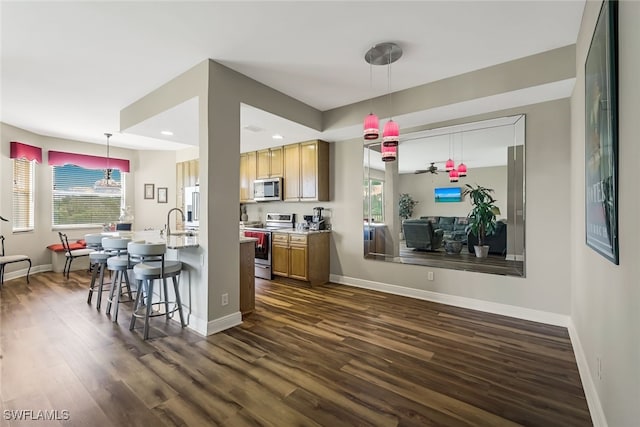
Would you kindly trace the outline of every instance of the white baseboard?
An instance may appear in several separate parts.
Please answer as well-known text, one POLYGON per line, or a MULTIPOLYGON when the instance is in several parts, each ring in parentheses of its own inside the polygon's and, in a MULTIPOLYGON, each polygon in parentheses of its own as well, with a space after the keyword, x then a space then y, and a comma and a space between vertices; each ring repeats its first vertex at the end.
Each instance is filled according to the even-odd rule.
POLYGON ((436 302, 459 307, 477 310, 532 321, 558 326, 567 327, 569 323, 569 316, 565 315, 498 303, 464 297, 445 294, 429 291, 388 284, 344 276, 331 274, 330 281, 336 283, 379 291, 382 292, 436 302))
POLYGON ((577 332, 573 323, 570 318, 568 328, 569 335, 572 343, 583 388, 594 427, 606 427, 608 426, 596 388, 587 361, 586 357, 577 332))
POLYGON ((242 324, 242 315, 240 311, 228 315, 217 319, 212 320, 207 323, 206 330, 206 335, 211 335, 241 324, 242 324))
MULTIPOLYGON (((211 335, 241 324, 242 322, 242 316, 240 311, 235 313, 231 314, 208 322, 191 314, 188 315, 187 327, 191 330, 202 336, 211 335)), ((173 321, 179 321, 174 318, 173 321)))
POLYGON ((507 260, 514 261, 524 261, 524 255, 514 254, 507 254, 505 259, 507 260))
MULTIPOLYGON (((22 277, 26 277, 28 271, 28 267, 22 269, 16 270, 9 272, 5 272, 4 279, 6 281, 22 277)), ((44 265, 32 266, 30 273, 30 275, 41 272, 52 271, 52 264, 46 264, 44 265)))
POLYGON ((192 314, 188 314, 187 327, 200 335, 205 336, 207 335, 207 324, 206 320, 197 317, 192 314))

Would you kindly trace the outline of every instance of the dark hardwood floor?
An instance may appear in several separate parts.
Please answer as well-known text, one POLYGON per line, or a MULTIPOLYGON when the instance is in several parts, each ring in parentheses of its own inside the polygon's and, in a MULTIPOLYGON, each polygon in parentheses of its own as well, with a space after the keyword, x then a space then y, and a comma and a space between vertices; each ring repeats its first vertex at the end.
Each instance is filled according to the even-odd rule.
POLYGON ((400 256, 395 262, 399 262, 439 268, 480 272, 490 274, 517 276, 525 276, 524 261, 506 260, 504 255, 491 254, 486 258, 477 258, 474 253, 469 253, 468 248, 465 244, 459 254, 447 254, 443 247, 433 251, 418 251, 407 248, 403 240, 400 244, 400 256))
POLYGON ((331 284, 310 289, 256 279, 256 309, 242 325, 206 338, 158 318, 152 319, 151 339, 143 342, 140 331, 128 331, 129 306, 122 307, 117 325, 101 312, 86 303, 89 278, 86 272, 72 272, 68 281, 59 272, 34 274, 29 285, 23 278, 7 281, 0 294, 1 410, 68 410, 69 421, 9 421, 2 415, 2 425, 141 426, 251 426, 355 426, 498 426, 517 425, 556 426, 587 426, 591 423, 567 329, 340 285, 331 284))

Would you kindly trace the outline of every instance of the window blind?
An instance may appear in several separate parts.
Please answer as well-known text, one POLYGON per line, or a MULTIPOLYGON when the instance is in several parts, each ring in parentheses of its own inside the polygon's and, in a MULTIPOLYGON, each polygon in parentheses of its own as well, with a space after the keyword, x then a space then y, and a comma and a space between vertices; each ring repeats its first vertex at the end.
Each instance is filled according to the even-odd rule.
POLYGON ((34 229, 34 162, 22 158, 14 158, 13 161, 13 212, 12 231, 29 231, 34 229))
POLYGON ((113 222, 117 222, 120 215, 123 194, 123 176, 118 169, 112 171, 111 180, 120 186, 111 185, 107 187, 100 185, 100 181, 105 178, 104 170, 88 169, 73 165, 65 165, 61 166, 52 166, 52 217, 52 226, 97 226, 113 222))

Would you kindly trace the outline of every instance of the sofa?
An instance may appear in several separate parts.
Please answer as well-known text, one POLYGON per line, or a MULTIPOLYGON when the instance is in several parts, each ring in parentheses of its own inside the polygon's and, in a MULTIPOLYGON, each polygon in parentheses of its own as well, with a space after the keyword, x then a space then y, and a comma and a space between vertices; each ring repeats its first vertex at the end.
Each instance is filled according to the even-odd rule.
MULTIPOLYGON (((493 234, 485 236, 485 245, 489 245, 489 253, 492 254, 505 255, 507 247, 507 226, 506 222, 501 220, 496 222, 496 228, 493 234)), ((474 253, 474 245, 478 245, 478 239, 472 232, 468 236, 468 249, 470 253, 474 253)))
POLYGON ((424 216, 419 218, 425 220, 426 220, 432 223, 434 229, 439 229, 443 230, 443 237, 444 241, 455 240, 465 243, 467 242, 466 226, 468 225, 468 217, 442 216, 424 216))
POLYGON ((407 248, 411 248, 415 250, 433 251, 442 247, 444 231, 440 229, 434 229, 433 225, 430 221, 423 219, 405 219, 402 224, 405 241, 407 248))

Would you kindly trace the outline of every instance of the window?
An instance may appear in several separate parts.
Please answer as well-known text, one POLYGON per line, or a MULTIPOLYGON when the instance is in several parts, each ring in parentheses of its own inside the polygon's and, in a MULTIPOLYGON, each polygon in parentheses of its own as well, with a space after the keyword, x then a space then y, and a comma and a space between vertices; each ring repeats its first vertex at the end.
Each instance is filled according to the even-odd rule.
POLYGON ((64 165, 62 166, 52 166, 52 181, 53 185, 52 192, 53 199, 52 214, 52 226, 97 226, 117 221, 120 215, 120 210, 123 205, 122 175, 119 170, 113 170, 107 186, 105 184, 105 170, 87 169, 73 165, 64 165))
POLYGON ((34 161, 30 161, 23 158, 13 158, 13 219, 12 228, 13 232, 26 231, 34 230, 34 169, 34 161))
POLYGON ((375 179, 364 179, 364 204, 365 220, 368 218, 375 222, 384 222, 384 181, 375 179))

